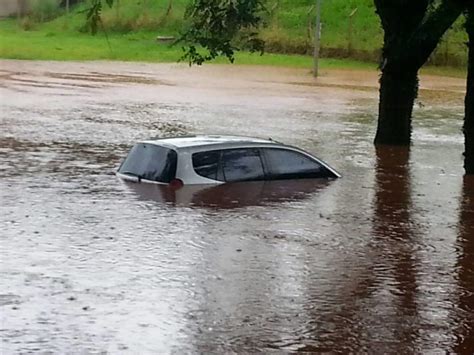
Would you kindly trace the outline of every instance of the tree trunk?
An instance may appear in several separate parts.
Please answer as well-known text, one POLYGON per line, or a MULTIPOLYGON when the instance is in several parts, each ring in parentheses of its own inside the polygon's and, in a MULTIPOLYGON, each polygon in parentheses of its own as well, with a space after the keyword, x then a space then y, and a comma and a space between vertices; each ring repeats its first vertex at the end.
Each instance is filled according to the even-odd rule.
POLYGON ((382 69, 382 74, 380 82, 379 117, 375 143, 377 145, 383 144, 388 145, 409 145, 411 136, 411 120, 414 102, 416 98, 418 90, 418 79, 417 70, 396 71, 392 71, 388 69, 382 69))
POLYGON ((469 10, 466 23, 466 28, 469 36, 468 47, 469 54, 468 55, 468 67, 467 88, 465 100, 465 117, 463 130, 465 138, 464 167, 466 175, 474 175, 474 8, 469 10))
POLYGON ((411 118, 415 99, 417 95, 418 87, 417 72, 426 61, 436 47, 443 35, 459 16, 471 0, 444 0, 433 10, 429 10, 431 1, 424 0, 414 1, 399 1, 375 0, 375 4, 384 29, 384 38, 382 76, 380 82, 380 94, 378 126, 374 144, 379 145, 409 145, 411 134, 411 118))

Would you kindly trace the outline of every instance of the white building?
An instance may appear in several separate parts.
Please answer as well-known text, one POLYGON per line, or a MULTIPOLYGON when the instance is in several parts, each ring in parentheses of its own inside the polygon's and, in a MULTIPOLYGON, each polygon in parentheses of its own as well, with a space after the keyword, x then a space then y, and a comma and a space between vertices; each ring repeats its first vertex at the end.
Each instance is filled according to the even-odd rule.
POLYGON ((22 11, 26 11, 26 1, 16 0, 0 0, 0 17, 5 17, 15 15, 22 11))
POLYGON ((31 6, 42 1, 49 1, 47 0, 0 0, 0 18, 5 17, 19 15, 23 15, 27 14, 31 6))

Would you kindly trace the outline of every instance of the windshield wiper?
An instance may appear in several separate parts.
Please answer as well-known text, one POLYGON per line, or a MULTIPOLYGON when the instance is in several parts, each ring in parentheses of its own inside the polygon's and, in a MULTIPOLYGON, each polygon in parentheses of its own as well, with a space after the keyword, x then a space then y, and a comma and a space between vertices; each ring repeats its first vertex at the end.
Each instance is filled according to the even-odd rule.
POLYGON ((141 181, 143 178, 142 176, 133 172, 129 171, 125 171, 123 172, 119 172, 122 174, 131 176, 136 177, 139 183, 141 183, 141 181))

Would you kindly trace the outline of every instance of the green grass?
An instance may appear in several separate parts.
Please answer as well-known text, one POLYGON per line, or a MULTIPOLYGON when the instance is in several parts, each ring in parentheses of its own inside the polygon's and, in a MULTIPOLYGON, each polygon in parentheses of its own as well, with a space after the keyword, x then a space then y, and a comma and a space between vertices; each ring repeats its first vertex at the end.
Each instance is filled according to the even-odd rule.
MULTIPOLYGON (((99 59, 137 61, 164 62, 176 61, 182 56, 181 48, 155 43, 154 38, 158 35, 178 35, 184 24, 183 15, 188 0, 174 0, 172 11, 166 16, 169 0, 119 0, 120 6, 112 8, 104 7, 103 16, 104 26, 109 38, 110 49, 102 31, 95 37, 84 32, 85 16, 83 12, 86 3, 73 8, 70 14, 64 15, 45 23, 38 23, 31 19, 25 19, 19 24, 14 20, 0 20, 0 57, 5 58, 59 60, 95 60, 99 59)), ((382 44, 382 32, 379 21, 374 9, 373 0, 333 0, 323 1, 322 14, 323 27, 322 34, 322 54, 334 58, 346 58, 350 39, 353 50, 350 60, 323 60, 321 65, 364 69, 376 67, 377 53, 382 44), (357 11, 353 17, 353 35, 349 38, 349 15, 357 7, 357 11), (368 61, 370 64, 360 64, 361 59, 368 61)), ((255 64, 276 65, 311 68, 313 59, 307 55, 283 55, 270 53, 297 54, 310 54, 314 29, 311 23, 315 15, 314 0, 269 0, 269 13, 267 19, 267 27, 260 33, 267 43, 267 52, 263 57, 246 53, 239 53, 236 58, 237 64, 255 64)), ((433 57, 435 63, 456 65, 461 68, 465 67, 467 55, 465 43, 466 37, 460 20, 447 36, 448 42, 443 42, 438 49, 438 54, 433 57)), ((448 73, 455 76, 464 75, 465 70, 443 68, 430 71, 438 73, 448 73)), ((225 63, 224 59, 218 59, 217 63, 225 63)))
MULTIPOLYGON (((379 19, 375 13, 373 0, 333 0, 329 1, 323 1, 321 18, 322 20, 322 47, 345 48, 349 45, 349 15, 357 8, 356 14, 352 17, 353 24, 352 39, 353 47, 360 50, 373 50, 380 47, 383 37, 379 19)), ((271 19, 271 23, 270 28, 275 28, 287 34, 290 39, 302 41, 309 38, 309 33, 312 36, 313 27, 310 25, 315 16, 316 12, 314 5, 316 1, 308 0, 280 0, 278 7, 274 8, 274 13, 271 19)))
POLYGON ((92 36, 88 34, 65 31, 61 32, 44 31, 44 30, 29 31, 11 30, 18 27, 13 20, 0 22, 0 33, 2 33, 2 40, 0 46, 0 57, 12 59, 66 60, 98 60, 102 59, 117 60, 163 62, 176 61, 180 56, 181 52, 180 48, 172 48, 167 45, 161 45, 153 41, 151 33, 148 40, 144 38, 143 33, 134 36, 113 34, 109 35, 110 48, 104 34, 92 36))
MULTIPOLYGON (((104 4, 102 15, 102 22, 105 29, 109 32, 120 34, 144 31, 152 31, 167 35, 175 35, 180 31, 184 23, 183 19, 184 13, 188 0, 173 0, 173 6, 171 12, 167 14, 168 4, 168 0, 115 0, 115 3, 120 5, 110 8, 104 4)), ((66 14, 46 23, 40 24, 36 27, 45 30, 51 30, 56 31, 59 29, 71 31, 83 31, 85 23, 85 15, 83 11, 88 7, 88 0, 72 9, 70 14, 66 14)))
MULTIPOLYGON (((177 62, 183 54, 180 46, 172 46, 158 43, 154 40, 156 33, 144 31, 122 34, 112 33, 108 35, 108 41, 103 33, 93 36, 75 31, 65 30, 58 32, 42 29, 27 31, 21 30, 15 20, 2 20, 0 24, 0 33, 2 37, 0 44, 0 58, 13 59, 48 60, 56 60, 60 61, 73 60, 83 61, 92 60, 110 60, 156 62, 177 62)), ((311 69, 313 64, 312 57, 304 55, 291 55, 267 53, 262 56, 254 53, 241 52, 236 55, 236 64, 278 66, 311 69)), ((377 64, 349 59, 325 58, 320 61, 321 69, 328 69, 377 70, 377 64)), ((429 74, 465 77, 466 73, 465 68, 435 67, 427 67, 424 72, 429 74)), ((228 63, 226 59, 220 58, 214 62, 219 64, 228 63)))
MULTIPOLYGON (((42 30, 26 31, 19 30, 16 21, 12 20, 0 21, 0 31, 2 38, 0 45, 0 57, 10 59, 65 60, 113 60, 159 62, 176 62, 183 55, 180 46, 172 46, 155 42, 153 32, 137 32, 126 34, 119 34, 113 33, 108 36, 110 47, 103 33, 96 36, 71 31, 55 32, 42 30)), ((242 52, 236 55, 236 63, 250 65, 284 66, 302 68, 311 68, 313 62, 311 57, 298 55, 266 54, 262 56, 254 53, 242 52)), ((348 60, 324 59, 320 62, 323 68, 347 68, 360 69, 375 68, 374 64, 348 60)), ((219 58, 215 63, 228 63, 224 58, 219 58)))

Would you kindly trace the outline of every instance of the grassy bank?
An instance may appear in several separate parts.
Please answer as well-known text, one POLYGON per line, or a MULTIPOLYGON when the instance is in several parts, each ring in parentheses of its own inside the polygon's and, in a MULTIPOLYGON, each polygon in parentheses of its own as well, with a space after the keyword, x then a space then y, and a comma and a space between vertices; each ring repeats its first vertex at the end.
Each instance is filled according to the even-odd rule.
MULTIPOLYGON (((331 0, 322 2, 322 39, 321 44, 323 56, 337 58, 350 58, 375 62, 379 59, 383 36, 380 20, 375 11, 373 0, 331 0)), ((271 0, 267 2, 268 13, 265 19, 267 25, 261 32, 261 36, 266 42, 266 51, 273 53, 296 54, 311 54, 313 46, 315 12, 315 0, 271 0)), ((104 7, 103 20, 105 29, 114 33, 127 33, 139 31, 148 31, 169 35, 177 35, 184 24, 183 15, 189 0, 118 0, 113 8, 104 7)), ((432 64, 458 66, 465 66, 467 55, 465 43, 467 39, 463 26, 463 19, 460 19, 446 35, 431 60, 432 64)), ((62 16, 48 25, 51 30, 56 30, 66 24, 70 30, 80 30, 84 23, 84 15, 77 11, 86 5, 80 5, 68 16, 62 16)))
MULTIPOLYGON (((24 31, 18 28, 16 20, 2 20, 0 24, 0 32, 2 39, 0 46, 0 57, 8 59, 55 60, 112 60, 158 62, 177 62, 182 55, 181 47, 157 43, 154 39, 154 33, 145 31, 136 32, 124 34, 110 33, 107 37, 102 33, 96 36, 69 30, 56 32, 40 29, 29 31, 24 31)), ((266 54, 264 56, 243 52, 237 54, 237 64, 286 66, 290 67, 311 68, 312 64, 312 57, 300 55, 266 54)), ((322 66, 328 68, 367 69, 376 69, 376 64, 350 60, 327 59, 321 61, 322 66)), ((226 63, 225 59, 218 59, 216 63, 226 63)))
MULTIPOLYGON (((86 4, 75 6, 71 11, 47 22, 38 21, 38 16, 30 16, 18 21, 12 19, 0 20, 0 57, 20 59, 69 60, 112 60, 170 62, 178 60, 182 53, 181 48, 157 43, 155 39, 157 35, 166 35, 177 36, 184 24, 183 15, 188 0, 119 0, 114 8, 105 7, 103 13, 103 26, 108 35, 108 43, 102 31, 95 37, 84 32, 85 14, 80 11, 85 9, 86 4)), ((322 67, 334 65, 350 68, 375 68, 382 42, 382 32, 378 18, 373 7, 373 0, 332 0, 323 2, 322 15, 323 20, 322 43, 322 55, 326 58, 346 60, 322 60, 322 67), (353 12, 352 21, 348 16, 353 12)), ((261 34, 267 44, 267 53, 263 56, 240 53, 237 57, 237 64, 254 64, 279 65, 311 68, 312 60, 308 54, 312 49, 313 21, 315 14, 314 0, 277 0, 269 5, 268 24, 261 34)), ((432 59, 432 63, 456 66, 462 69, 428 69, 432 71, 457 75, 463 75, 467 56, 465 47, 466 36, 462 29, 462 20, 450 31, 432 59)))

